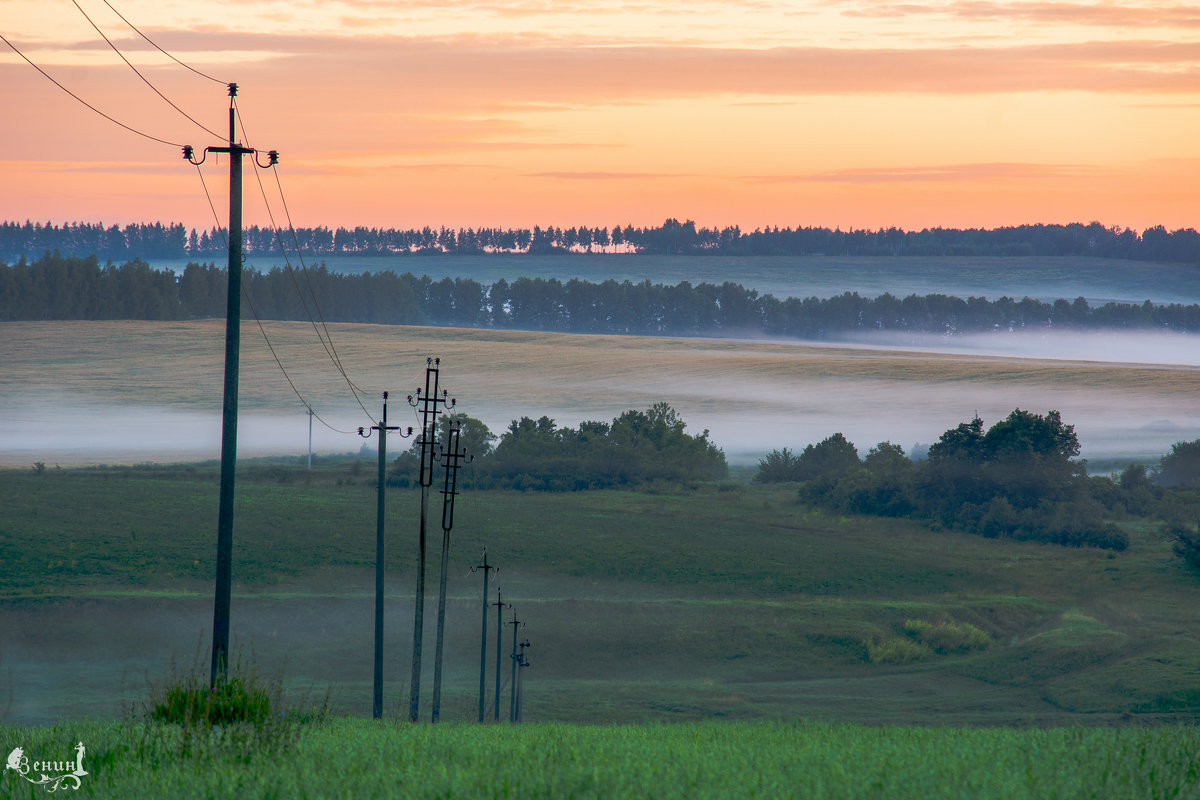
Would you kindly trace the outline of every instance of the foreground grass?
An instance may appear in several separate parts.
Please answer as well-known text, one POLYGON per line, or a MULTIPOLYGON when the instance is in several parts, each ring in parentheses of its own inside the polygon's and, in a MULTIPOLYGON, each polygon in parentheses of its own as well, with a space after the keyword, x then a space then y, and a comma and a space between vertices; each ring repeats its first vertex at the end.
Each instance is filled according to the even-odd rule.
MULTIPOLYGON (((1200 728, 1181 725, 1092 729, 1071 727, 1036 730, 965 728, 871 727, 813 722, 579 726, 553 723, 520 726, 420 725, 343 719, 299 727, 296 738, 276 749, 212 742, 181 752, 179 728, 137 722, 75 723, 28 729, 0 727, 4 748, 20 745, 30 754, 67 752, 79 740, 89 748, 79 796, 112 797, 241 798, 245 797, 580 798, 832 797, 879 798, 1154 798, 1195 797, 1200 791, 1200 773, 1196 765, 1200 728)), ((14 797, 41 796, 42 788, 25 785, 15 774, 6 773, 0 786, 14 797)))

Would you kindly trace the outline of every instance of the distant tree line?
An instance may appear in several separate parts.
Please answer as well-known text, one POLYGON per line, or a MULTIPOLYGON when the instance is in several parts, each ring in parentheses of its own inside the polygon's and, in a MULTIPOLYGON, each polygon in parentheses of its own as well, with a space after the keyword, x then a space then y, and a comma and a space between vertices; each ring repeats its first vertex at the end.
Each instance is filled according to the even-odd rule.
POLYGON ((885 441, 874 446, 861 459, 856 447, 839 432, 798 452, 785 448, 773 450, 760 460, 754 480, 761 483, 796 482, 803 501, 838 511, 890 517, 906 517, 987 536, 1124 550, 1129 539, 1111 520, 1123 518, 1157 516, 1183 557, 1200 570, 1200 529, 1192 513, 1200 499, 1200 441, 1176 443, 1153 471, 1142 465, 1131 465, 1118 476, 1088 477, 1085 462, 1078 460, 1079 444, 1073 426, 1064 424, 1057 410, 1043 415, 1017 409, 987 429, 978 416, 943 433, 920 461, 909 457, 901 447, 885 441))
MULTIPOLYGON (((729 475, 724 453, 709 440, 707 430, 696 436, 685 432, 686 424, 673 408, 662 401, 643 411, 630 409, 608 422, 583 422, 576 428, 556 425, 554 420, 544 416, 537 420, 526 417, 516 420, 497 438, 481 421, 462 414, 449 414, 441 420, 438 441, 445 441, 445 427, 450 424, 460 425, 460 447, 475 458, 460 474, 459 482, 468 487, 552 491, 571 491, 639 486, 649 484, 685 484, 719 480, 729 475)), ((389 485, 410 486, 417 483, 420 445, 419 437, 408 451, 394 460, 387 477, 389 485)))
MULTIPOLYGON (((279 252, 282 240, 288 251, 313 256, 355 253, 363 255, 606 252, 691 255, 888 256, 1088 256, 1200 264, 1200 233, 1191 228, 1169 231, 1160 225, 1140 232, 1093 223, 1023 225, 990 229, 935 228, 909 232, 898 228, 833 230, 821 227, 766 227, 744 232, 737 226, 698 228, 694 222, 668 219, 660 226, 489 228, 438 228, 404 229, 365 227, 304 227, 280 234, 272 227, 249 226, 244 229, 244 248, 249 254, 279 252)), ((186 229, 180 224, 144 223, 121 226, 85 223, 56 224, 0 222, 0 256, 16 258, 54 250, 79 256, 94 254, 106 259, 179 259, 223 256, 227 251, 225 230, 215 227, 206 230, 186 229)))
MULTIPOLYGON (((296 320, 321 317, 330 322, 410 324, 638 335, 761 334, 819 339, 835 332, 885 330, 946 333, 1034 328, 1150 328, 1200 332, 1200 305, 1107 303, 1093 308, 1082 298, 1047 303, 1028 298, 964 299, 937 294, 899 298, 888 293, 872 299, 850 292, 830 298, 777 298, 733 283, 665 284, 523 278, 486 285, 466 278, 433 279, 389 272, 350 274, 332 273, 322 265, 304 271, 276 268, 266 273, 247 269, 242 280, 251 303, 245 312, 261 319, 296 320)), ((224 316, 226 276, 224 268, 191 263, 180 274, 154 269, 138 258, 121 265, 51 253, 32 263, 0 264, 0 320, 130 319, 169 320, 224 316)))

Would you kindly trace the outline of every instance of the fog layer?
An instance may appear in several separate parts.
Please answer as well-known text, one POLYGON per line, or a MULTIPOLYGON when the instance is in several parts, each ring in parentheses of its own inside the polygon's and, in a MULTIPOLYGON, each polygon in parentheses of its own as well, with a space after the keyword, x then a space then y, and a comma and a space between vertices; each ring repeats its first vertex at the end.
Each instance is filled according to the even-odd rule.
MULTIPOLYGON (((733 462, 754 462, 769 450, 783 446, 799 448, 841 431, 863 451, 884 439, 911 449, 978 413, 989 425, 1018 407, 1041 413, 1056 408, 1079 435, 1084 457, 1100 462, 1131 460, 1155 463, 1175 442, 1200 438, 1200 337, 1130 334, 991 335, 972 337, 905 339, 888 335, 847 345, 782 342, 645 338, 358 325, 331 326, 343 363, 358 385, 391 390, 390 423, 407 426, 417 420, 403 397, 421 385, 426 354, 443 358, 442 379, 464 412, 481 419, 499 434, 514 418, 549 416, 562 426, 608 418, 664 400, 679 410, 694 434, 706 429, 733 462)), ((219 457, 222 325, 209 323, 50 323, 9 327, 16 343, 0 386, 0 456, 7 465, 176 461, 219 457), (111 346, 116 329, 122 346, 111 346)), ((296 323, 269 323, 271 338, 292 379, 334 431, 315 420, 312 446, 317 453, 357 452, 366 444, 355 430, 372 422, 321 351, 310 328, 296 323)), ((245 330, 238 453, 304 455, 308 446, 309 418, 266 349, 245 330)), ((368 388, 359 397, 373 417, 379 417, 380 393, 368 388)), ((408 446, 393 437, 389 451, 408 446)))

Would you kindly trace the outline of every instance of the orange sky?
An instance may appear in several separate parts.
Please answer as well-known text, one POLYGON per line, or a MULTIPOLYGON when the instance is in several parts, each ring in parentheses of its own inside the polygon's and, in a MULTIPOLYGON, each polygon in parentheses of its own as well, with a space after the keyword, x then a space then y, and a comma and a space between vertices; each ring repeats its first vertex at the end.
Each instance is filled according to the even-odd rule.
MULTIPOLYGON (((959 227, 1095 220, 1117 227, 1196 227, 1200 212, 1200 5, 1139 2, 745 2, 640 3, 254 0, 77 0, 80 6, 159 90, 205 127, 223 136, 228 128, 225 88, 165 59, 120 20, 114 8, 172 55, 221 81, 236 81, 249 145, 282 152, 279 175, 295 225, 410 227, 657 224, 669 216, 717 226, 959 227)), ((199 177, 174 148, 132 134, 83 107, 9 50, 0 53, 0 94, 6 111, 0 133, 0 219, 120 223, 156 220, 208 227, 214 222, 199 177)), ((0 0, 0 33, 63 85, 103 112, 153 137, 199 147, 223 143, 162 101, 106 44, 70 0, 0 0)), ((227 167, 210 158, 202 172, 224 219, 227 167)), ((268 224, 266 206, 254 176, 246 174, 246 222, 268 224)), ((284 219, 273 176, 260 172, 276 221, 284 219)))

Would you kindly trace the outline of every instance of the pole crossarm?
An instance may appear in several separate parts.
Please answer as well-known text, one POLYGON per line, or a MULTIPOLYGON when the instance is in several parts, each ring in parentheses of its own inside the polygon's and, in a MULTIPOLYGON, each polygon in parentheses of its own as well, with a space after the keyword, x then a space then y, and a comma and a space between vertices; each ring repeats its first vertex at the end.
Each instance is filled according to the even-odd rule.
POLYGON ((442 460, 445 465, 445 478, 444 487, 441 491, 444 497, 442 526, 444 531, 449 532, 453 526, 453 519, 454 499, 459 493, 457 489, 457 474, 460 467, 470 463, 475 459, 473 455, 459 449, 461 428, 461 423, 452 420, 447 436, 447 445, 437 456, 438 460, 442 460))
POLYGON ((448 390, 440 388, 440 358, 427 358, 427 362, 424 391, 419 387, 414 394, 408 396, 409 404, 420 411, 422 426, 420 484, 426 488, 432 485, 433 468, 436 446, 436 416, 457 405, 456 400, 448 396, 448 390), (438 407, 445 405, 445 410, 438 407))
POLYGON ((236 97, 238 88, 237 83, 230 83, 228 86, 231 103, 229 111, 230 134, 227 146, 213 146, 205 147, 198 161, 195 157, 195 149, 193 145, 187 144, 182 147, 183 158, 194 165, 199 166, 205 162, 208 153, 227 153, 239 158, 244 155, 255 154, 255 164, 262 169, 268 169, 278 164, 279 160, 278 151, 270 149, 267 153, 268 163, 262 164, 257 157, 258 149, 245 147, 235 141, 235 109, 232 103, 232 98, 236 97))

